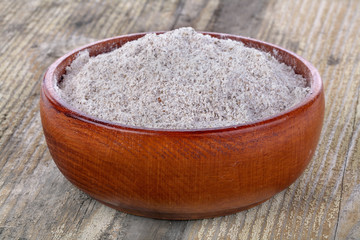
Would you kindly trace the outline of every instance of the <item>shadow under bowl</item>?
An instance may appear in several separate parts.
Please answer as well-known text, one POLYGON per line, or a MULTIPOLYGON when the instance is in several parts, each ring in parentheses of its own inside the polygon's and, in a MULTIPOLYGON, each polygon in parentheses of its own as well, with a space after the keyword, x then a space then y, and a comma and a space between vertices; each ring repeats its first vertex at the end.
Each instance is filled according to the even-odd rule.
POLYGON ((61 98, 54 88, 79 51, 87 49, 92 57, 120 47, 125 43, 142 37, 146 33, 140 33, 106 39, 77 49, 60 58, 50 66, 43 79, 41 90, 40 110, 43 129, 50 152, 58 168, 67 179, 81 190, 103 203, 118 210, 137 215, 162 219, 194 219, 214 217, 233 213, 252 207, 265 201, 291 184, 300 176, 313 156, 320 136, 324 114, 324 96, 322 82, 318 72, 310 63, 293 53, 274 45, 256 40, 233 35, 213 33, 203 33, 217 38, 241 41, 247 46, 271 53, 281 62, 293 67, 295 72, 305 77, 311 89, 311 94, 300 103, 288 110, 266 119, 256 122, 221 128, 188 130, 149 129, 122 125, 98 119, 75 110, 61 98))

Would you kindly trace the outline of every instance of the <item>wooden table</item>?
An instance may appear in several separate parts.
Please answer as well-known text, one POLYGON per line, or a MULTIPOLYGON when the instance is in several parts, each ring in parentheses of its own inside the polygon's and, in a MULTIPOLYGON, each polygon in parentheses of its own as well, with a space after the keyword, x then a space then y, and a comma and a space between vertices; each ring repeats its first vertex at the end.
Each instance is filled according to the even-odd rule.
POLYGON ((347 239, 360 239, 360 40, 360 0, 283 1, 279 0, 243 1, 178 0, 168 1, 143 0, 131 1, 9 1, 1 0, 0 5, 0 212, 0 239, 347 239), (148 219, 119 212, 104 206, 78 190, 61 175, 51 158, 43 136, 39 114, 39 99, 40 83, 45 70, 54 60, 75 47, 108 37, 134 32, 175 29, 184 26, 192 26, 198 30, 222 32, 248 36, 276 44, 295 52, 312 62, 319 70, 324 82, 326 97, 326 111, 324 125, 319 145, 314 158, 302 176, 295 183, 260 206, 230 216, 194 221, 169 221, 148 219))

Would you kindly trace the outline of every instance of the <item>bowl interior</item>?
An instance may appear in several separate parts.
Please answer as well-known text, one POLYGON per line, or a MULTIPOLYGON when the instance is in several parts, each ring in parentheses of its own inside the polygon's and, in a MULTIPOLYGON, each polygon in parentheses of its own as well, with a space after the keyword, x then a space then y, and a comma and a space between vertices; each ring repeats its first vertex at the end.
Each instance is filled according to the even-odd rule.
MULTIPOLYGON (((143 37, 147 33, 140 33, 111 38, 99 41, 76 49, 60 58, 50 66, 44 78, 43 85, 44 94, 54 103, 69 114, 79 119, 92 122, 98 124, 102 124, 113 127, 117 127, 142 131, 154 131, 177 132, 203 132, 222 131, 237 128, 244 128, 269 122, 276 121, 280 118, 284 118, 288 114, 300 108, 313 102, 322 90, 322 82, 318 71, 311 64, 301 57, 287 50, 275 45, 257 40, 228 34, 201 32, 204 34, 221 39, 229 39, 243 42, 245 46, 255 48, 268 53, 275 57, 278 61, 290 66, 294 69, 295 73, 302 75, 307 80, 307 84, 311 89, 311 93, 301 102, 283 112, 264 119, 252 122, 231 126, 213 128, 195 129, 158 129, 128 126, 96 118, 78 111, 63 100, 53 86, 62 81, 62 76, 66 73, 66 69, 76 57, 79 52, 88 49, 90 56, 95 56, 100 54, 109 52, 122 46, 127 42, 143 37)), ((161 34, 165 32, 155 32, 161 34)))

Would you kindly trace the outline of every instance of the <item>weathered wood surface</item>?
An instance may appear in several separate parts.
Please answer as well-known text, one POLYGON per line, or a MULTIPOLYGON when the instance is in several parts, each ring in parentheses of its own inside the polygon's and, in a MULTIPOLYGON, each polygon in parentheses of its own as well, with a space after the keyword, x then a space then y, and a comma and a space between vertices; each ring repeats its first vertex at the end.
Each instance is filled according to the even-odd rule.
POLYGON ((122 1, 4 1, 0 2, 0 205, 0 239, 360 239, 360 39, 360 0, 333 1, 329 0, 282 1, 278 0, 264 1, 223 1, 189 0, 159 1, 152 0, 122 1), (39 100, 40 81, 47 67, 58 57, 78 46, 100 39, 132 32, 167 30, 183 26, 192 26, 199 30, 223 32, 248 36, 280 45, 301 55, 313 63, 319 70, 324 82, 326 98, 325 121, 319 145, 314 158, 302 176, 290 187, 258 207, 236 214, 218 218, 194 221, 166 221, 143 218, 122 213, 106 207, 85 195, 70 184, 60 173, 53 162, 47 149, 41 127, 38 104, 39 100))

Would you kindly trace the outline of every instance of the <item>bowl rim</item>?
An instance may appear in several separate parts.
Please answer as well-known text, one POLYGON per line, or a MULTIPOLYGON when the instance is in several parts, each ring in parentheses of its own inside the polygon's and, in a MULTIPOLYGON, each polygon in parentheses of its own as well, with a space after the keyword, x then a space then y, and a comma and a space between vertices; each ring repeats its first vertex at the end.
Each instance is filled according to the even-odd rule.
MULTIPOLYGON (((109 121, 97 118, 91 115, 81 112, 63 100, 54 87, 56 79, 56 73, 61 64, 70 57, 75 56, 81 51, 99 44, 114 41, 125 38, 133 39, 125 42, 132 41, 149 33, 162 34, 169 31, 157 31, 155 32, 147 32, 127 34, 104 39, 79 47, 65 54, 50 65, 43 78, 41 86, 41 96, 46 98, 50 101, 57 111, 65 113, 68 117, 99 126, 126 131, 151 134, 170 134, 185 133, 190 134, 226 132, 236 130, 248 130, 268 125, 273 125, 288 119, 297 112, 302 111, 314 103, 316 99, 320 96, 323 91, 323 84, 318 70, 309 62, 297 54, 278 46, 274 44, 251 38, 237 35, 213 32, 197 31, 202 34, 207 35, 221 39, 229 39, 242 42, 243 40, 263 46, 269 47, 278 51, 284 52, 304 64, 309 71, 310 79, 310 94, 301 101, 286 110, 274 115, 256 121, 233 125, 209 128, 183 129, 172 129, 156 128, 133 126, 109 121)), ((262 49, 256 48, 262 51, 262 49)))

